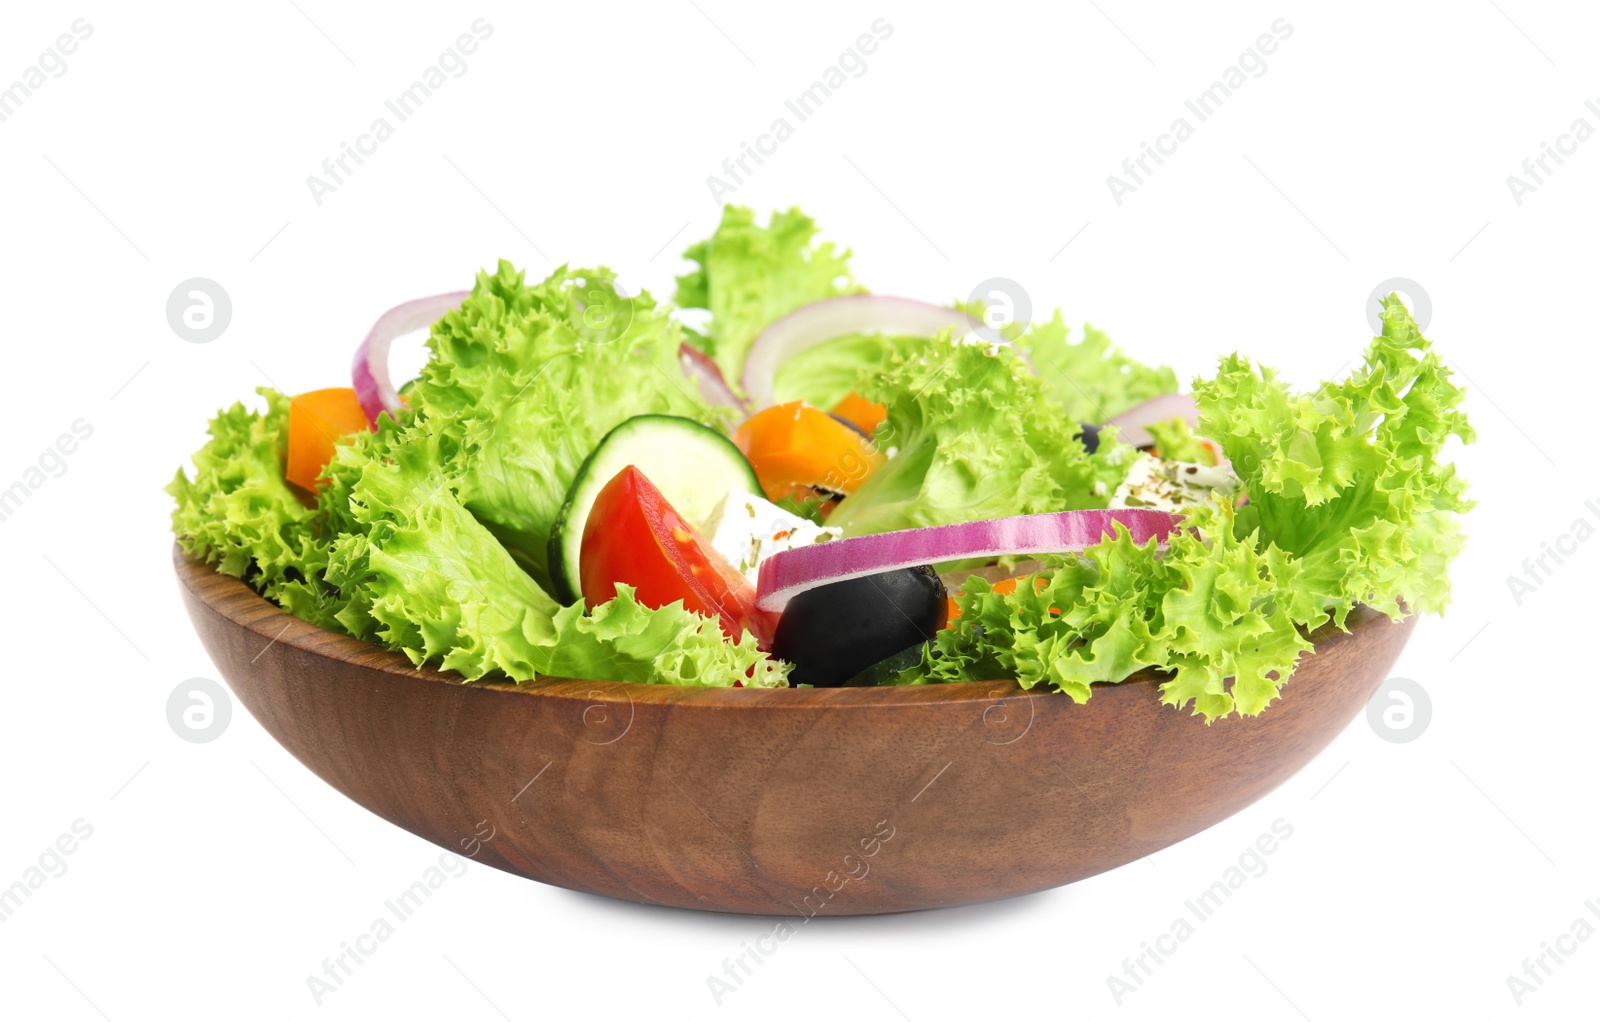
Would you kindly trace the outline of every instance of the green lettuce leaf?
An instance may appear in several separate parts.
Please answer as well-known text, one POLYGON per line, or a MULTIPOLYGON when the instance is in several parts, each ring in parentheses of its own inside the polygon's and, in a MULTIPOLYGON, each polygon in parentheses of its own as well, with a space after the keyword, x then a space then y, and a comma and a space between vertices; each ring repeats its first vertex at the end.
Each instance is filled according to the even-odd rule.
POLYGON ((1163 701, 1178 707, 1194 702, 1195 711, 1210 720, 1228 712, 1259 713, 1279 692, 1301 653, 1311 648, 1289 615, 1287 595, 1297 575, 1293 562, 1274 547, 1259 548, 1256 535, 1234 538, 1233 509, 1225 505, 1198 506, 1166 550, 1158 554, 1154 540, 1140 547, 1119 524, 1116 535, 1074 557, 1044 559, 1050 568, 1003 595, 975 576, 956 597, 962 616, 937 637, 926 668, 934 680, 949 681, 1013 677, 1026 689, 1043 683, 1081 703, 1089 698, 1093 684, 1122 682, 1145 667, 1174 672, 1161 686, 1163 701))
POLYGON ((1051 394, 1075 422, 1102 423, 1145 400, 1180 389, 1174 372, 1166 366, 1148 367, 1124 355, 1104 333, 1086 324, 1082 338, 1069 342, 1069 331, 1058 310, 1049 322, 1033 324, 1015 341, 1051 394))
POLYGON ((1161 607, 1152 636, 1152 665, 1175 673, 1161 688, 1164 703, 1180 707, 1194 701, 1195 712, 1210 720, 1235 710, 1244 715, 1259 714, 1280 692, 1282 686, 1292 675, 1299 656, 1312 648, 1290 613, 1290 598, 1299 573, 1297 564, 1254 532, 1236 538, 1232 508, 1224 504, 1188 516, 1184 525, 1194 527, 1177 533, 1166 552, 1155 561, 1161 607))
POLYGON ((750 208, 725 205, 721 222, 713 236, 686 249, 685 257, 699 264, 697 269, 677 279, 676 304, 683 308, 708 309, 712 315, 706 336, 695 335, 729 381, 738 381, 751 343, 765 326, 801 306, 828 297, 860 290, 849 275, 849 251, 836 252, 832 242, 813 244, 818 226, 798 209, 773 212, 766 227, 757 226, 750 208))
POLYGON ((1413 612, 1439 612, 1449 601, 1449 580, 1443 568, 1464 542, 1453 514, 1470 510, 1464 482, 1440 455, 1451 436, 1470 444, 1476 437, 1460 404, 1463 394, 1398 297, 1391 295, 1382 313, 1383 333, 1368 347, 1363 365, 1342 383, 1325 383, 1310 394, 1292 394, 1268 367, 1257 370, 1237 355, 1222 359, 1217 377, 1194 384, 1201 432, 1220 443, 1251 499, 1238 518, 1238 529, 1254 531, 1300 561, 1301 582, 1295 593, 1294 618, 1312 628, 1330 619, 1341 626, 1356 603, 1365 603, 1398 618, 1402 601, 1413 612))
POLYGON ((1094 456, 1086 453, 1075 421, 1067 417, 1012 348, 955 342, 947 333, 934 341, 896 353, 885 371, 860 375, 856 388, 865 398, 885 404, 889 417, 873 440, 892 457, 831 513, 828 523, 855 535, 1029 513, 1105 506, 1136 451, 1107 439, 1094 456))
POLYGON ((630 298, 617 290, 609 270, 557 271, 539 284, 526 285, 523 275, 503 260, 494 276, 481 272, 471 296, 435 324, 429 340, 432 358, 406 394, 420 421, 452 442, 451 462, 465 506, 484 522, 543 587, 550 589, 547 550, 551 528, 580 464, 609 430, 631 416, 649 413, 676 414, 708 423, 715 420, 679 368, 680 327, 645 293, 630 298))
POLYGON ((637 602, 632 587, 618 583, 616 597, 585 615, 578 603, 561 609, 553 621, 558 636, 546 672, 556 676, 645 683, 730 687, 736 682, 755 688, 786 687, 790 664, 769 658, 758 649, 753 635, 746 630, 738 644, 729 643, 716 620, 689 613, 679 601, 654 611, 637 602))
POLYGON ((502 675, 521 682, 543 676, 692 685, 782 687, 788 667, 767 659, 748 632, 736 643, 726 642, 716 621, 687 612, 679 602, 654 611, 637 603, 632 590, 619 585, 618 596, 587 615, 581 602, 563 608, 544 592, 459 500, 456 475, 447 469, 456 456, 450 436, 410 430, 362 468, 350 490, 352 515, 367 530, 342 534, 335 542, 326 575, 348 598, 339 621, 352 634, 368 636, 404 653, 416 664, 432 661, 471 680, 502 675))
POLYGON ((897 353, 927 347, 926 338, 898 337, 873 334, 858 334, 833 339, 797 354, 779 366, 773 380, 774 404, 803 399, 824 410, 830 409, 853 390, 863 373, 875 375, 885 370, 897 353))
POLYGON ((1198 505, 1164 551, 1133 545, 1124 531, 1072 558, 1045 558, 1049 570, 1004 595, 974 576, 956 598, 962 616, 931 644, 921 671, 932 682, 1016 677, 1025 688, 1045 683, 1081 701, 1096 683, 1121 682, 1143 666, 1172 673, 1161 685, 1163 701, 1211 719, 1232 712, 1258 714, 1280 695, 1315 629, 1330 622, 1342 628, 1352 607, 1363 602, 1392 616, 1442 610, 1449 597, 1447 567, 1463 542, 1454 516, 1471 508, 1463 482, 1441 455, 1450 436, 1472 443, 1474 434, 1459 405, 1463 395, 1398 298, 1390 296, 1383 314, 1384 331, 1369 347, 1363 366, 1344 382, 1323 384, 1310 394, 1292 394, 1272 373, 1234 355, 1222 360, 1218 376, 1194 383, 1203 434, 1218 442, 1243 480, 1249 503, 1237 510, 1226 503, 1198 505))
POLYGON ((337 601, 329 599, 319 580, 327 561, 327 546, 316 523, 317 512, 284 477, 290 399, 269 388, 258 388, 267 405, 265 412, 251 411, 240 402, 219 413, 209 425, 210 440, 192 457, 196 472, 192 480, 180 469, 165 489, 176 501, 170 522, 181 548, 228 575, 246 580, 267 597, 294 606, 298 615, 325 627, 331 624, 337 601))
POLYGON ((1166 460, 1206 465, 1216 464, 1212 452, 1183 418, 1174 419, 1153 423, 1145 427, 1150 434, 1160 457, 1166 460))
MULTIPOLYGON (((606 270, 560 271, 532 285, 504 262, 432 330, 430 365, 406 391, 410 408, 339 445, 314 502, 283 479, 289 399, 266 389, 264 413, 236 405, 218 414, 190 475, 180 470, 167 488, 176 501, 172 528, 186 551, 251 584, 291 613, 476 678, 561 676, 674 684, 783 686, 788 668, 761 655, 751 635, 729 644, 715 622, 674 605, 651 611, 625 586, 595 611, 559 605, 541 588, 549 530, 578 465, 610 427, 632 415, 657 411, 714 421, 677 369, 677 347, 686 332, 647 296, 626 297, 606 270)), ((975 577, 957 597, 962 616, 930 644, 921 667, 900 673, 897 684, 1015 677, 1027 688, 1045 685, 1080 700, 1147 667, 1167 672, 1161 698, 1205 717, 1258 713, 1280 696, 1316 627, 1341 626, 1361 602, 1391 615, 1442 610, 1449 600, 1448 565, 1464 543, 1456 517, 1473 505, 1444 452, 1451 438, 1473 442, 1459 389, 1398 298, 1391 296, 1363 364, 1349 379, 1295 394, 1272 372, 1234 354, 1192 387, 1202 413, 1198 436, 1177 422, 1153 429, 1168 458, 1196 455, 1201 435, 1217 443, 1243 482, 1248 505, 1198 504, 1166 548, 1134 545, 1125 530, 1080 554, 1046 559, 1043 573, 1006 594, 975 577)), ((1175 386, 1170 372, 1128 361, 1096 330, 1069 344, 1059 314, 1049 323, 1009 332, 1018 349, 903 338, 844 338, 778 381, 821 405, 853 389, 889 408, 876 442, 893 456, 828 518, 851 535, 1025 513, 1104 506, 1136 452, 1108 437, 1094 456, 1075 438, 1080 421, 1100 421, 1175 386)), ((795 210, 756 228, 748 211, 730 207, 716 236, 690 251, 702 266, 680 282, 680 300, 713 310, 706 343, 733 375, 758 329, 798 305, 852 288, 843 255, 812 241, 816 227, 795 210)))

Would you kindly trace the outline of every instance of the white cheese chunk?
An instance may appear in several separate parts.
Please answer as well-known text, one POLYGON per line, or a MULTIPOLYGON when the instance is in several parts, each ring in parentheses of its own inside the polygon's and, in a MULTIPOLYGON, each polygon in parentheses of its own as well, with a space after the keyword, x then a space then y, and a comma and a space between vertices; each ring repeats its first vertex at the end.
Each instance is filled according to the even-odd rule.
POLYGON ((1132 466, 1110 501, 1111 509, 1144 508, 1173 512, 1180 512, 1186 507, 1212 499, 1214 494, 1228 499, 1239 490, 1240 480, 1226 466, 1211 466, 1160 459, 1143 454, 1132 466))
POLYGON ((762 498, 737 491, 729 491, 712 514, 703 531, 712 546, 752 583, 756 583, 761 562, 779 552, 838 538, 842 533, 841 529, 821 526, 785 511, 762 498))

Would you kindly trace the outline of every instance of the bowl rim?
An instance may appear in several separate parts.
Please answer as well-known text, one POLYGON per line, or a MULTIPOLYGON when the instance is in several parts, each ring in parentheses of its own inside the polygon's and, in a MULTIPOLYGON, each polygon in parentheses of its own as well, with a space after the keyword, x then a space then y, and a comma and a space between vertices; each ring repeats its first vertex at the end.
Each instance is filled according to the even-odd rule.
MULTIPOLYGON (((562 697, 604 702, 676 706, 690 704, 718 709, 808 707, 823 703, 841 706, 913 707, 936 703, 991 703, 1006 697, 1070 698, 1056 691, 1023 689, 1014 679, 919 685, 824 688, 742 688, 605 681, 546 676, 530 682, 466 680, 454 671, 414 666, 404 654, 315 625, 287 612, 245 582, 184 551, 180 543, 173 542, 173 560, 178 582, 196 602, 224 619, 257 635, 263 642, 262 651, 276 644, 406 680, 533 697, 562 697)), ((1388 616, 1360 605, 1349 616, 1346 630, 1329 623, 1311 634, 1315 654, 1355 638, 1357 631, 1388 616)), ((1115 690, 1160 699, 1159 686, 1170 674, 1146 667, 1119 683, 1094 684, 1093 692, 1102 699, 1115 690)))

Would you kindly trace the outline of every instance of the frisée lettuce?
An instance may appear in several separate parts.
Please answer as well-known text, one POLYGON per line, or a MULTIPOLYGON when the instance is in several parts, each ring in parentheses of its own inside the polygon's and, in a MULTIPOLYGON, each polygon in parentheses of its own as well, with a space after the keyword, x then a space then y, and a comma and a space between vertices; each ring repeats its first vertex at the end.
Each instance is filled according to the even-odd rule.
MULTIPOLYGON (((679 416, 678 428, 730 431, 679 364, 684 342, 705 350, 735 387, 749 346, 766 326, 805 304, 862 290, 839 251, 800 210, 774 213, 763 226, 749 209, 728 206, 715 233, 686 252, 696 268, 677 279, 676 308, 624 290, 610 270, 561 268, 535 282, 506 262, 478 274, 470 295, 431 326, 428 364, 376 418, 374 429, 324 441, 315 492, 285 479, 285 463, 309 404, 263 388, 263 408, 232 404, 212 420, 209 439, 170 483, 173 530, 183 551, 243 581, 293 615, 475 680, 556 677, 709 686, 786 687, 792 663, 774 658, 758 614, 719 623, 716 605, 660 595, 672 577, 635 575, 580 573, 586 596, 565 605, 554 596, 547 556, 575 477, 605 435, 636 415, 679 416), (681 309, 707 312, 688 326, 681 309)), ((1464 543, 1458 519, 1474 505, 1446 452, 1475 438, 1450 370, 1393 295, 1361 365, 1347 378, 1297 393, 1268 368, 1233 353, 1191 386, 1199 421, 1148 424, 1164 466, 1228 479, 1228 486, 1175 487, 1167 544, 1137 544, 1125 528, 1076 553, 1043 556, 1023 570, 985 561, 954 594, 955 617, 929 618, 927 641, 879 663, 872 678, 913 685, 1009 677, 1077 699, 1154 667, 1164 701, 1205 717, 1259 713, 1281 697, 1317 628, 1345 628, 1360 605, 1391 616, 1443 611, 1450 598, 1447 568, 1464 543)), ((1021 515, 1106 508, 1154 462, 1103 424, 1130 408, 1179 388, 1171 369, 1137 363, 1090 326, 1074 337, 1059 312, 1046 322, 1008 326, 1000 340, 842 335, 777 367, 775 405, 743 423, 725 445, 773 503, 792 502, 827 525, 791 518, 758 545, 764 550, 1021 515), (846 452, 859 475, 819 472, 827 449, 846 452), (860 421, 825 412, 847 394, 873 413, 860 421)), ((715 525, 720 546, 746 552, 751 536, 720 521, 651 532, 663 520, 616 515, 577 522, 568 549, 586 550, 632 523, 637 549, 677 550, 685 577, 717 568, 695 529, 715 525)), ((754 560, 721 579, 744 605, 756 605, 754 560)))
POLYGON ((711 312, 710 330, 694 339, 717 362, 726 378, 737 381, 750 345, 765 326, 807 303, 859 290, 848 270, 849 251, 837 252, 832 242, 812 243, 818 229, 814 221, 797 209, 772 213, 767 227, 759 227, 750 208, 725 205, 720 225, 711 237, 690 247, 684 256, 700 265, 695 271, 677 278, 676 304, 685 309, 705 309, 711 312))
POLYGON ((879 446, 896 452, 886 465, 867 478, 830 516, 828 524, 843 528, 846 536, 1039 512, 1103 507, 1137 452, 1107 437, 1093 456, 1076 436, 1080 430, 1010 346, 958 342, 946 334, 895 354, 886 370, 859 374, 857 391, 886 406, 888 418, 874 438, 879 446))
POLYGON ((435 324, 428 341, 432 357, 406 394, 413 410, 453 443, 450 455, 463 503, 486 524, 546 591, 552 588, 546 561, 551 528, 580 464, 604 435, 629 416, 655 412, 708 420, 711 414, 684 379, 677 363, 682 330, 645 292, 633 297, 618 289, 610 270, 559 270, 534 285, 504 260, 493 275, 481 273, 470 297, 435 324))
POLYGON ((1165 551, 1135 547, 1124 533, 1070 558, 1049 558, 1037 581, 1001 594, 977 577, 956 598, 962 617, 938 635, 923 666, 902 675, 901 682, 974 680, 1012 675, 1026 688, 1045 683, 1079 700, 1088 698, 1090 683, 1122 681, 1144 666, 1174 672, 1160 688, 1166 703, 1188 705, 1209 720, 1230 712, 1257 714, 1278 696, 1310 644, 1305 634, 1329 622, 1341 628, 1358 603, 1397 619, 1412 611, 1440 612, 1449 600, 1446 567, 1463 542, 1453 515, 1470 509, 1462 481, 1439 454, 1451 436, 1470 443, 1475 436, 1459 404, 1463 395, 1399 298, 1391 296, 1383 310, 1383 334, 1372 341, 1361 367, 1348 380, 1294 395, 1273 373, 1234 354, 1222 359, 1217 375, 1193 384, 1201 412, 1199 434, 1217 442, 1239 476, 1250 502, 1236 509, 1228 500, 1195 505, 1165 551))

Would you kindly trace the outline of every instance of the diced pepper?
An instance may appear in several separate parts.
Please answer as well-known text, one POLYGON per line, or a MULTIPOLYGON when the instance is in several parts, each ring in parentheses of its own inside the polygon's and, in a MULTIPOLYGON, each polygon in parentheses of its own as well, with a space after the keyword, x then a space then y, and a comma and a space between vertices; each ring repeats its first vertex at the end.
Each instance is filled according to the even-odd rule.
POLYGON ((768 499, 776 501, 812 487, 848 495, 887 460, 874 444, 854 429, 805 402, 797 401, 767 408, 744 421, 735 433, 734 442, 750 461, 768 499))
POLYGON ((319 477, 334 455, 336 442, 342 437, 371 429, 370 423, 352 388, 330 388, 302 394, 291 399, 289 414, 288 455, 285 476, 287 480, 308 491, 314 491, 319 477))
POLYGON ((887 410, 884 405, 868 401, 852 390, 832 410, 832 414, 852 423, 870 436, 887 419, 887 410))

